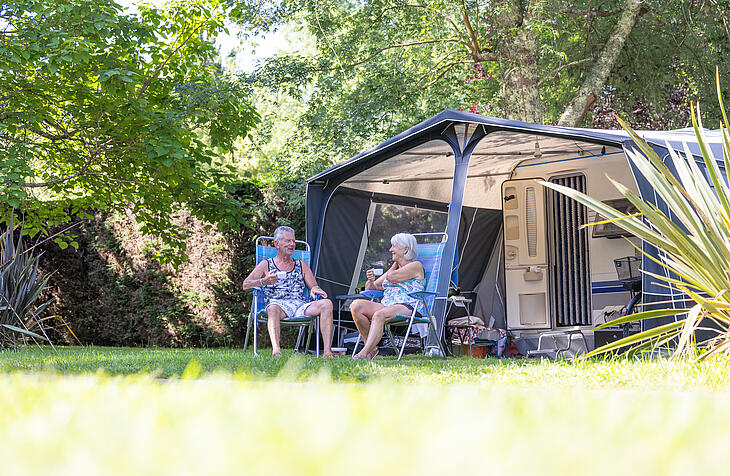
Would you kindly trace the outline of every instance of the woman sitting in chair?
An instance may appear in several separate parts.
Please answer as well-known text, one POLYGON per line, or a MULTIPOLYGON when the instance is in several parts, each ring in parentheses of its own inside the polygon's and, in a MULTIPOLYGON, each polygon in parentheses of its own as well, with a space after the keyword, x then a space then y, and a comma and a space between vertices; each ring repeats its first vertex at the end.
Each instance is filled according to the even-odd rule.
POLYGON ((411 315, 414 309, 418 308, 420 301, 416 298, 410 297, 409 293, 423 291, 426 283, 423 265, 419 261, 414 261, 417 256, 417 246, 415 237, 407 233, 398 233, 391 238, 391 246, 389 250, 394 264, 381 276, 376 278, 374 269, 367 270, 367 277, 366 290, 380 290, 384 291, 382 302, 375 302, 362 299, 355 300, 350 307, 353 319, 365 344, 363 348, 353 359, 365 359, 370 360, 377 355, 378 351, 376 347, 383 335, 384 325, 398 315, 411 315))

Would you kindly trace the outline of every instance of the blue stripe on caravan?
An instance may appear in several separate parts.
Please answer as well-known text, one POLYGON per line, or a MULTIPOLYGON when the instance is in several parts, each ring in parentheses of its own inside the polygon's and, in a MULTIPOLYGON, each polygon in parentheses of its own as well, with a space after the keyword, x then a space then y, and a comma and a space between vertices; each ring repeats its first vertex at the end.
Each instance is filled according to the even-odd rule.
POLYGON ((595 288, 592 290, 592 294, 602 294, 611 293, 628 292, 622 287, 612 287, 608 288, 595 288))
POLYGON ((597 281, 592 283, 592 293, 595 294, 613 293, 622 292, 626 292, 621 282, 617 280, 613 280, 609 281, 597 281))

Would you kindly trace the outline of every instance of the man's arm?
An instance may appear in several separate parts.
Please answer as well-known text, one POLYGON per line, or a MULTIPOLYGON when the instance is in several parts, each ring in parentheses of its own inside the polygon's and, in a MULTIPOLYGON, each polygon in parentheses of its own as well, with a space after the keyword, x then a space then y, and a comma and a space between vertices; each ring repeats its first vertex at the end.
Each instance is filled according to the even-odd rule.
POLYGON ((259 263, 249 275, 245 278, 242 287, 244 291, 256 287, 261 287, 265 285, 270 285, 276 282, 276 273, 268 273, 268 266, 265 260, 259 263))
POLYGON ((304 281, 306 286, 310 289, 310 296, 314 298, 317 294, 327 299, 327 293, 320 287, 318 285, 311 269, 307 263, 303 261, 301 261, 303 276, 304 281))

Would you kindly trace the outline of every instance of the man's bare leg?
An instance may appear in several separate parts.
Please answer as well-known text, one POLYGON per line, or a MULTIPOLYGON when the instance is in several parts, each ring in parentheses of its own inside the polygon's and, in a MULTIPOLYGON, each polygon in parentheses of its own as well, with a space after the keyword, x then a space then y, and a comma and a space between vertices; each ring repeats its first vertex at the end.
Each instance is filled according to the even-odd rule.
POLYGON ((329 357, 332 356, 331 344, 333 328, 333 308, 332 301, 328 299, 321 299, 310 304, 305 311, 305 315, 312 316, 319 316, 320 326, 323 342, 323 352, 325 357, 329 357))
POLYGON ((267 307, 268 317, 267 326, 272 346, 272 356, 281 356, 280 339, 280 327, 281 329, 280 321, 286 316, 283 310, 277 305, 273 304, 267 307))

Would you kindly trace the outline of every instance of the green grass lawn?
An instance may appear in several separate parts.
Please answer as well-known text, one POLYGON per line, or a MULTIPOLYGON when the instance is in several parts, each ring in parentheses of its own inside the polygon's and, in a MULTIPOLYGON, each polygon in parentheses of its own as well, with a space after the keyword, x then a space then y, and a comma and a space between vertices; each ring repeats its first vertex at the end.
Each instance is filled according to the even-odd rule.
POLYGON ((372 363, 286 355, 281 360, 228 349, 181 350, 158 349, 66 348, 54 353, 47 348, 0 352, 0 453, 2 474, 430 474, 658 474, 725 474, 730 464, 727 442, 730 435, 730 360, 698 364, 663 360, 566 363, 545 361, 453 359, 445 361, 412 356, 397 364, 394 358, 378 358, 372 363))

